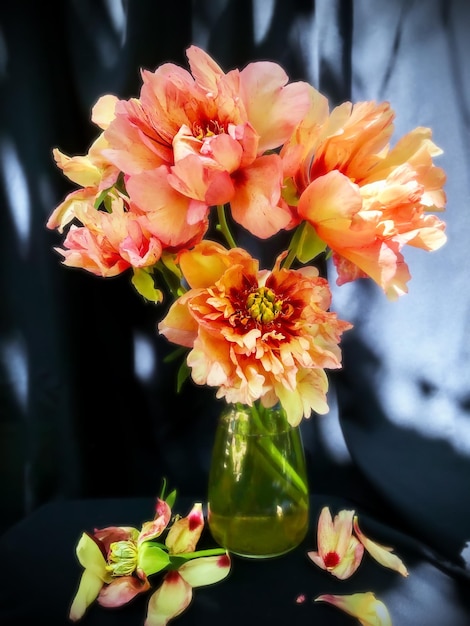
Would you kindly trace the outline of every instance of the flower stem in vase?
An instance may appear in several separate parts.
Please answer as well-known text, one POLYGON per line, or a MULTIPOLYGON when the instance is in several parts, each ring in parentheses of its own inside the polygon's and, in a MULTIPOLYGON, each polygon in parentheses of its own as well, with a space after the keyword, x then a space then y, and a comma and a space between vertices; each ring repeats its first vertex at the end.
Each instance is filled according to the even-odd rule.
POLYGON ((254 558, 263 558, 281 555, 295 548, 304 539, 308 526, 308 508, 309 504, 305 457, 299 428, 290 426, 280 405, 269 408, 259 405, 247 406, 238 404, 228 406, 221 414, 216 434, 211 465, 208 494, 209 526, 214 539, 227 550, 239 555, 254 558))

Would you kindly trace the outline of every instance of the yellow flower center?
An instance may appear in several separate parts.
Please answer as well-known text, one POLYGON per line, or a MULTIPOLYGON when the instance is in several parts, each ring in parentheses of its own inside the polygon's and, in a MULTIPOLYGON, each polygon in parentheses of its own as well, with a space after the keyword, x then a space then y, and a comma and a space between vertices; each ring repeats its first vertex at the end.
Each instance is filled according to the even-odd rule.
POLYGON ((193 135, 196 139, 200 140, 220 134, 226 131, 219 121, 215 120, 210 120, 204 124, 198 122, 194 122, 192 128, 193 135))
POLYGON ((137 566, 137 561, 138 553, 137 546, 134 541, 127 540, 124 540, 111 543, 108 555, 108 561, 107 570, 111 572, 113 576, 129 576, 134 572, 137 566))
POLYGON ((255 291, 250 293, 246 301, 246 308, 249 315, 256 321, 265 324, 272 322, 281 312, 283 301, 277 298, 274 291, 266 287, 260 287, 255 291))

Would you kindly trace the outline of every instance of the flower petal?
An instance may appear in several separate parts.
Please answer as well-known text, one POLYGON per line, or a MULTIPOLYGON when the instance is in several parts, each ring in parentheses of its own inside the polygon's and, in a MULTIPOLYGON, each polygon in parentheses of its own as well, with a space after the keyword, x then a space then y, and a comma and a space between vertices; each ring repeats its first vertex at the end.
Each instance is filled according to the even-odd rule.
POLYGON ((156 517, 151 521, 145 522, 142 527, 138 540, 138 545, 144 542, 157 537, 166 529, 171 517, 171 509, 166 502, 158 498, 157 502, 156 517))
POLYGON ((96 540, 87 533, 83 533, 76 547, 76 552, 78 560, 83 567, 91 572, 96 576, 100 578, 102 582, 109 582, 110 576, 106 569, 106 561, 102 551, 96 540))
POLYGON ((171 554, 175 554, 194 551, 201 534, 204 527, 204 519, 202 511, 202 503, 194 503, 192 510, 187 516, 176 521, 170 529, 166 538, 165 543, 171 554))
POLYGON ((363 626, 392 626, 391 618, 387 608, 383 602, 376 599, 372 592, 358 593, 350 595, 342 595, 324 594, 317 597, 315 601, 322 601, 327 602, 341 609, 350 615, 357 618, 363 626))
POLYGON ((384 546, 373 541, 366 537, 359 528, 357 518, 355 515, 353 525, 354 531, 359 540, 364 546, 365 548, 374 559, 382 565, 398 572, 405 577, 409 575, 406 567, 400 558, 396 555, 392 553, 393 548, 384 546))
POLYGON ((170 620, 179 615, 188 607, 192 599, 192 588, 180 575, 177 571, 171 571, 165 577, 162 584, 159 588, 151 597, 149 601, 147 615, 144 626, 166 626, 170 620))
POLYGON ((126 604, 139 594, 150 589, 150 584, 145 576, 142 579, 135 576, 123 576, 114 579, 109 585, 103 587, 100 592, 98 598, 98 602, 101 606, 109 608, 118 607, 126 604))
POLYGON ((75 622, 82 618, 88 608, 96 599, 103 585, 103 579, 90 570, 85 569, 81 577, 78 590, 74 598, 70 609, 69 618, 75 622))
POLYGON ((318 551, 307 552, 308 557, 318 566, 327 571, 339 579, 343 580, 348 578, 357 570, 363 557, 364 547, 352 534, 352 528, 353 510, 341 510, 333 520, 328 507, 323 507, 319 517, 317 537, 318 551))
POLYGON ((293 218, 291 212, 280 200, 280 193, 282 181, 282 165, 279 156, 273 154, 260 157, 249 167, 240 172, 237 178, 237 185, 234 197, 231 201, 231 210, 233 219, 254 235, 262 239, 267 239, 288 226, 293 218))
POLYGON ((181 566, 178 571, 185 581, 193 587, 209 585, 216 583, 224 579, 230 573, 231 561, 228 553, 223 555, 204 557, 192 559, 181 566))

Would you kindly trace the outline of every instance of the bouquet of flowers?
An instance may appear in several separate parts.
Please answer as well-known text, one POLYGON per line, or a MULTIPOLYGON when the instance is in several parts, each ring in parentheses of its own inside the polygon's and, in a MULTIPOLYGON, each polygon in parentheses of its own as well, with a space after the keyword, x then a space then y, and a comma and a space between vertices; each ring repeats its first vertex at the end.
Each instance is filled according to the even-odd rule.
POLYGON ((54 149, 55 160, 66 176, 78 185, 52 213, 46 227, 67 233, 60 249, 64 265, 79 268, 107 278, 129 270, 134 287, 147 301, 163 302, 165 286, 174 299, 158 330, 174 343, 189 349, 186 361, 196 384, 217 387, 217 395, 233 402, 272 404, 280 400, 291 423, 328 410, 326 369, 341 366, 340 335, 351 326, 329 310, 332 293, 313 262, 321 255, 332 255, 339 285, 362 278, 372 278, 392 300, 406 293, 410 274, 402 253, 406 245, 434 251, 446 242, 445 225, 434 213, 445 209, 444 171, 432 162, 441 151, 433 142, 430 128, 415 128, 390 148, 394 114, 388 102, 344 103, 330 111, 327 99, 307 82, 289 83, 283 68, 272 62, 255 62, 226 73, 202 50, 192 45, 187 51, 191 72, 168 62, 152 72, 143 69, 140 97, 122 100, 110 95, 101 97, 93 108, 92 121, 102 130, 85 156, 68 156, 54 149), (293 234, 286 250, 280 250, 272 270, 260 269, 258 261, 234 241, 227 216, 258 240, 267 241, 283 230, 293 234), (205 238, 214 223, 223 243, 205 238))
POLYGON ((85 156, 67 156, 57 149, 53 150, 57 165, 77 187, 51 213, 46 226, 65 235, 62 246, 56 248, 66 265, 109 278, 128 271, 132 284, 145 300, 167 304, 157 331, 185 351, 178 386, 190 374, 195 384, 215 387, 217 398, 250 406, 258 402, 267 408, 280 402, 292 426, 314 413, 328 413, 326 370, 341 368, 341 337, 352 325, 331 311, 332 298, 328 279, 318 270, 318 262, 331 258, 338 285, 361 279, 372 279, 392 301, 406 293, 411 275, 403 255, 406 245, 432 252, 446 243, 445 223, 435 214, 445 210, 445 173, 432 160, 442 152, 433 142, 430 128, 417 127, 391 146, 394 112, 388 102, 346 102, 331 109, 326 97, 305 81, 291 82, 279 64, 262 60, 226 72, 204 50, 192 45, 187 51, 189 70, 168 62, 153 71, 143 70, 139 97, 124 100, 106 94, 93 106, 92 121, 101 130, 85 156), (260 267, 260 261, 234 239, 235 228, 255 244, 283 242, 270 269, 260 267))

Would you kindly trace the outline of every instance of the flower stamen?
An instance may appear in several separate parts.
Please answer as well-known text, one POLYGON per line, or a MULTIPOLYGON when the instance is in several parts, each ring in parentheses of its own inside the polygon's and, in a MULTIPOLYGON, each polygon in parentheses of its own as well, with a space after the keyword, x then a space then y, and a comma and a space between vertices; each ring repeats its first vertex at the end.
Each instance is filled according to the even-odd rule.
POLYGON ((199 122, 193 122, 192 129, 193 135, 196 139, 200 140, 220 134, 226 132, 222 124, 217 120, 210 120, 204 124, 199 122))
POLYGON ((107 570, 114 576, 129 576, 134 572, 137 566, 137 561, 138 551, 136 543, 131 540, 123 540, 111 543, 108 558, 107 570))
POLYGON ((324 557, 324 562, 325 566, 329 571, 329 569, 333 569, 339 563, 340 559, 340 558, 337 552, 333 551, 332 552, 328 552, 324 557))
POLYGON ((279 314, 281 312, 283 303, 281 299, 277 298, 275 293, 273 290, 263 286, 258 288, 256 291, 250 293, 246 301, 246 309, 249 315, 257 322, 265 324, 271 323, 279 314))

